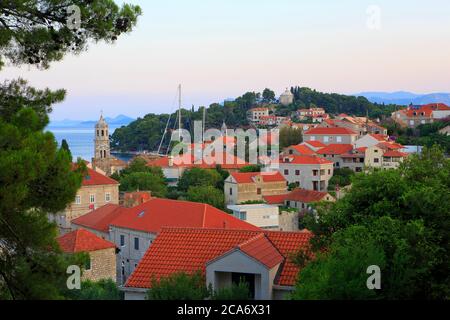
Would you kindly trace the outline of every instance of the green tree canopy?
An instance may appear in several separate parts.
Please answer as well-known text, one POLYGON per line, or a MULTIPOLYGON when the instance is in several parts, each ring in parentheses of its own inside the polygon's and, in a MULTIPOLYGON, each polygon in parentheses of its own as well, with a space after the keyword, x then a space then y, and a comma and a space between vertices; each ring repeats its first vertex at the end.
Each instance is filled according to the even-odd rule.
POLYGON ((181 177, 178 183, 179 190, 183 191, 187 191, 191 187, 202 187, 206 186, 219 187, 223 180, 223 176, 216 170, 197 168, 191 168, 193 169, 186 170, 181 177))
POLYGON ((224 195, 223 191, 215 188, 211 186, 202 186, 198 187, 189 187, 187 194, 187 200, 189 201, 209 204, 210 205, 222 210, 225 208, 225 202, 224 195))
POLYGON ((306 226, 315 233, 313 248, 320 251, 327 247, 326 253, 319 253, 317 259, 306 266, 301 272, 294 297, 303 298, 339 298, 365 299, 370 297, 389 299, 445 299, 449 296, 450 285, 448 269, 449 253, 450 205, 450 163, 439 148, 424 149, 422 155, 413 155, 401 165, 400 170, 380 171, 356 175, 353 181, 352 189, 341 200, 318 209, 318 219, 311 216, 306 226), (379 264, 382 275, 382 289, 369 294, 363 290, 364 283, 359 283, 358 291, 353 291, 345 284, 355 278, 362 282, 363 276, 358 277, 362 269, 368 267, 369 252, 376 253, 379 258, 379 264), (328 289, 337 278, 340 287, 348 289, 333 292, 328 289), (366 255, 351 244, 356 243, 363 248, 370 247, 366 255), (357 241, 351 239, 356 235, 360 235, 361 239, 357 241), (350 263, 359 259, 361 263, 355 264, 350 263))
POLYGON ((151 281, 151 289, 148 290, 146 298, 149 300, 203 300, 209 296, 209 292, 206 286, 206 280, 200 271, 192 275, 189 275, 185 273, 175 273, 168 277, 159 280, 153 279, 151 281))
POLYGON ((67 139, 63 139, 61 143, 61 149, 66 151, 70 158, 71 159, 73 159, 72 154, 70 150, 69 146, 66 140, 67 139))
POLYGON ((263 91, 262 95, 263 99, 268 102, 270 102, 275 100, 275 92, 267 88, 263 91))
POLYGON ((81 282, 81 290, 67 290, 65 295, 66 299, 73 300, 123 300, 123 294, 118 288, 116 283, 110 279, 106 280, 102 280, 95 282, 88 280, 81 282))
POLYGON ((299 129, 288 127, 284 127, 280 130, 279 134, 279 138, 280 148, 282 149, 286 148, 290 146, 299 144, 303 142, 303 138, 301 130, 299 129))
POLYGON ((167 194, 167 185, 165 181, 161 176, 146 172, 134 172, 123 176, 120 180, 120 190, 125 192, 144 191, 151 191, 153 196, 165 198, 167 194))
POLYGON ((17 65, 24 64, 33 64, 39 67, 48 68, 50 62, 61 60, 67 52, 79 53, 87 49, 88 41, 99 41, 114 42, 119 35, 130 31, 137 21, 137 17, 141 14, 141 8, 126 4, 120 8, 111 0, 99 0, 95 1, 75 0, 56 1, 50 0, 34 0, 28 1, 14 0, 2 1, 0 8, 0 67, 7 60, 17 65), (77 13, 74 5, 79 9, 80 17, 79 21, 75 20, 77 13))
POLYGON ((240 170, 241 173, 246 173, 257 172, 261 172, 261 165, 247 165, 249 166, 242 167, 240 170))

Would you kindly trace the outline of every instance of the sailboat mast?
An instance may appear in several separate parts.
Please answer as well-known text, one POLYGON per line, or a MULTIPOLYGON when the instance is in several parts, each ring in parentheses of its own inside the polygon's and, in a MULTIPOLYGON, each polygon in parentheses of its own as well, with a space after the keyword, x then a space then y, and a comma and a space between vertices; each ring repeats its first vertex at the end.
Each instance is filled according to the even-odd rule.
POLYGON ((182 87, 180 83, 179 88, 179 115, 178 119, 179 133, 179 139, 181 142, 181 126, 182 122, 181 115, 182 96, 181 97, 182 92, 181 94, 182 87))
POLYGON ((203 107, 203 114, 202 131, 202 141, 204 144, 205 140, 206 120, 206 107, 203 107))

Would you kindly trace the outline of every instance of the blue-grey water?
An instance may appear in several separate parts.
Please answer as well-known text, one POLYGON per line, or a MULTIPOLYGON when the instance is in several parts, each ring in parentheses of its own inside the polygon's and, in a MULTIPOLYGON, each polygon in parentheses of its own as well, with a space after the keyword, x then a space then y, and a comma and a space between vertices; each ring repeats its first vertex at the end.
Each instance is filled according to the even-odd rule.
MULTIPOLYGON (((68 142, 74 161, 79 157, 85 160, 91 161, 94 154, 94 137, 95 139, 94 129, 65 128, 46 128, 53 133, 58 144, 61 145, 62 140, 64 139, 68 142)), ((125 154, 117 154, 116 157, 122 160, 126 161, 130 160, 132 156, 125 154)), ((110 126, 110 132, 112 133, 116 128, 110 126)))

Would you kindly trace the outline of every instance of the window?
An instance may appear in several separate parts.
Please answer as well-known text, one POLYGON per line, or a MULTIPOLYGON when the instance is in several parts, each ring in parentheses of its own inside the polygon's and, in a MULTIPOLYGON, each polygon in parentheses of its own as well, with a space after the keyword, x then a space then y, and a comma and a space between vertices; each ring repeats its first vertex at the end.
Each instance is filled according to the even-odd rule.
POLYGON ((284 170, 284 175, 289 175, 289 170, 287 169, 284 170))
POLYGON ((261 188, 257 188, 257 194, 260 195, 262 194, 262 192, 261 188))
POLYGON ((123 247, 125 246, 125 236, 124 235, 120 235, 120 246, 123 247))
POLYGON ((295 173, 296 176, 300 176, 300 170, 296 170, 295 173))
POLYGON ((90 255, 84 265, 84 270, 88 271, 91 270, 91 262, 90 255))
POLYGON ((311 136, 310 139, 310 141, 315 141, 316 139, 316 137, 315 136, 311 136))
POLYGON ((374 158, 374 163, 379 163, 379 158, 374 158))
POLYGON ((317 176, 318 174, 318 170, 313 170, 313 176, 317 176))
POLYGON ((336 142, 339 143, 343 142, 342 141, 342 137, 341 136, 337 136, 336 138, 336 142))
POLYGON ((105 193, 105 202, 110 202, 111 200, 111 194, 109 193, 105 193))
POLYGON ((232 195, 233 195, 233 190, 231 187, 229 190, 229 194, 232 195))
POLYGON ((324 141, 325 143, 329 142, 329 137, 328 136, 324 136, 324 141))
POLYGON ((328 169, 328 175, 331 175, 331 169, 328 169))
POLYGON ((79 205, 80 203, 81 205, 81 196, 79 195, 77 195, 75 199, 75 204, 79 205))
POLYGON ((240 212, 239 215, 240 220, 245 220, 243 221, 247 220, 247 213, 245 212, 240 212))
POLYGON ((375 148, 374 153, 378 153, 378 150, 376 149, 375 148))
POLYGON ((135 250, 139 250, 139 238, 135 237, 134 240, 134 248, 135 250))
POLYGON ((95 203, 95 195, 91 194, 90 197, 90 203, 95 203))

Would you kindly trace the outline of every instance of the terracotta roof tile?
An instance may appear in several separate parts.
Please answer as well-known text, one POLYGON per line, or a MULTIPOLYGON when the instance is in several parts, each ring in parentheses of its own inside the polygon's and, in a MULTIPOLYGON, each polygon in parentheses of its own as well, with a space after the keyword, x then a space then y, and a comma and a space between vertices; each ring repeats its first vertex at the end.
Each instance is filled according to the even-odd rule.
POLYGON ((288 149, 293 149, 297 151, 300 155, 315 155, 315 152, 306 146, 304 145, 293 145, 287 148, 288 149))
POLYGON ((88 168, 87 170, 88 170, 87 174, 84 178, 82 182, 83 187, 84 186, 103 185, 115 185, 120 183, 117 181, 104 175, 99 173, 92 169, 88 168))
POLYGON ((118 205, 112 204, 108 204, 71 221, 72 223, 77 225, 91 229, 96 230, 103 232, 109 232, 109 227, 111 223, 115 218, 124 213, 126 209, 118 205))
POLYGON ((287 194, 285 200, 292 201, 297 201, 305 203, 309 203, 318 202, 328 195, 328 193, 326 192, 321 192, 312 190, 298 189, 300 188, 293 190, 291 193, 287 194))
POLYGON ((338 155, 347 153, 353 150, 353 145, 349 144, 331 144, 327 146, 318 150, 316 154, 327 155, 338 155))
POLYGON ((263 198, 267 204, 283 204, 287 196, 287 194, 283 194, 281 195, 277 195, 263 196, 263 198))
POLYGON ((69 253, 88 252, 106 249, 111 248, 116 248, 115 244, 103 239, 92 233, 83 229, 79 229, 59 237, 56 239, 61 248, 63 252, 69 253))
POLYGON ((201 203, 154 198, 149 201, 135 207, 126 209, 111 222, 113 226, 152 233, 160 232, 163 227, 182 227, 205 228, 233 229, 248 230, 260 230, 259 228, 209 205, 201 203))
POLYGON ((178 272, 184 272, 190 274, 200 271, 205 272, 207 263, 237 248, 245 252, 267 266, 274 266, 281 262, 279 273, 275 280, 275 284, 290 286, 294 285, 299 268, 290 261, 290 255, 309 243, 312 234, 308 232, 281 232, 208 229, 164 228, 147 251, 139 264, 126 283, 125 287, 150 288, 152 276, 157 280, 178 272))
POLYGON ((265 182, 286 182, 285 178, 278 171, 276 172, 262 172, 240 173, 231 173, 230 175, 235 179, 237 183, 254 183, 256 177, 261 176, 264 183, 265 182))

